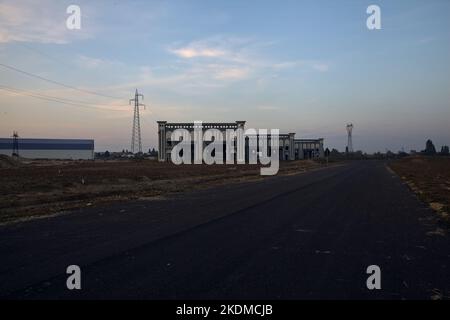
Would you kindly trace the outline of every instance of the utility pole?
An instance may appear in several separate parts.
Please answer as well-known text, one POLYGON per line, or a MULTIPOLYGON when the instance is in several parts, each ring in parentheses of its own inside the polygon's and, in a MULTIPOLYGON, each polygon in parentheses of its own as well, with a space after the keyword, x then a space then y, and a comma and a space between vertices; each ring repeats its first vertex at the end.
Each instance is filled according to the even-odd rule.
POLYGON ((18 140, 19 136, 17 131, 13 131, 13 137, 12 135, 13 141, 13 145, 12 156, 15 157, 13 156, 19 157, 19 147, 18 140))
POLYGON ((133 126, 132 130, 131 151, 133 153, 142 153, 142 146, 141 135, 140 122, 139 107, 143 106, 145 110, 145 105, 139 103, 139 97, 142 97, 142 101, 144 99, 143 95, 138 93, 138 92, 137 88, 135 94, 135 99, 130 99, 129 104, 131 105, 132 100, 134 103, 134 111, 133 126))

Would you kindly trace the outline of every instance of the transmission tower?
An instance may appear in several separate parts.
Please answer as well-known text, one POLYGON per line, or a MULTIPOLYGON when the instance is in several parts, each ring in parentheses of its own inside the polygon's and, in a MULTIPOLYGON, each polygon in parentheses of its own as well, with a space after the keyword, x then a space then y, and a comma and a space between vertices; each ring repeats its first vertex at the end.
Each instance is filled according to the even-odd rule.
POLYGON ((353 153, 352 135, 353 125, 353 124, 349 123, 351 124, 347 124, 346 129, 348 134, 348 138, 347 149, 349 153, 353 153))
POLYGON ((129 104, 131 105, 132 100, 134 103, 134 110, 133 127, 132 131, 131 150, 132 153, 142 153, 141 131, 140 126, 140 122, 139 107, 143 106, 145 110, 145 105, 140 103, 139 102, 139 97, 143 97, 141 98, 144 99, 143 95, 138 93, 137 88, 135 94, 135 99, 130 99, 129 104))
POLYGON ((12 139, 13 137, 13 145, 12 156, 16 156, 19 157, 19 147, 18 140, 19 136, 17 131, 14 131, 13 134, 12 139))

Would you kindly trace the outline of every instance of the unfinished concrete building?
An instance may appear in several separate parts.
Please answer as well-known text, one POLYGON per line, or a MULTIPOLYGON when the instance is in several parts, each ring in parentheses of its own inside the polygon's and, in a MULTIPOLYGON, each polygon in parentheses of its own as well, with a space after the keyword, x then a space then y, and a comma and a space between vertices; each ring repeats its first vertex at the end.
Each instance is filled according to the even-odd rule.
MULTIPOLYGON (((310 159, 323 158, 324 156, 323 138, 315 139, 295 139, 295 133, 290 133, 286 134, 279 134, 279 154, 280 160, 291 160, 310 159)), ((194 123, 169 123, 166 121, 157 121, 158 125, 158 160, 163 162, 171 160, 171 151, 174 145, 179 142, 171 141, 171 135, 174 130, 179 129, 185 129, 190 132, 194 132, 194 123)), ((245 125, 246 121, 237 121, 229 123, 202 123, 202 128, 203 132, 209 129, 217 129, 223 133, 225 141, 225 134, 226 130, 230 129, 234 130, 241 129, 245 130, 245 125)), ((248 146, 246 142, 246 150, 248 146)))

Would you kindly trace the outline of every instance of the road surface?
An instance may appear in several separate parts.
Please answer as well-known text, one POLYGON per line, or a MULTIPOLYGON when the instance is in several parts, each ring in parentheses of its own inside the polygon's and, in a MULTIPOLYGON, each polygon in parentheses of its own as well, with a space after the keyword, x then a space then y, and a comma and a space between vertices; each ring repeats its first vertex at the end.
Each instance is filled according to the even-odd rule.
POLYGON ((182 194, 166 199, 138 201, 99 208, 87 208, 55 217, 0 227, 0 297, 8 299, 114 299, 118 298, 169 299, 413 299, 448 298, 450 287, 450 241, 432 212, 413 195, 397 176, 388 170, 383 162, 362 161, 296 175, 269 178, 262 181, 228 185, 182 194), (66 268, 70 265, 80 265, 82 289, 69 291, 66 287, 66 268), (368 290, 366 268, 370 265, 378 265, 381 270, 381 290, 368 290))

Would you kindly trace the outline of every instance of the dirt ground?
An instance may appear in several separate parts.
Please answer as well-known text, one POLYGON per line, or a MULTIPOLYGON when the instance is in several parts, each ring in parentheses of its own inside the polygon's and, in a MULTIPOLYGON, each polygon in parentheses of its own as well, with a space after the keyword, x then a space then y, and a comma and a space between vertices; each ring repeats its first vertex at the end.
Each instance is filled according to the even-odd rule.
MULTIPOLYGON (((252 179, 262 179, 259 165, 185 165, 177 166, 171 163, 161 163, 149 160, 85 161, 15 161, 3 157, 0 161, 0 223, 5 223, 50 215, 63 211, 115 201, 158 198, 168 194, 194 189, 203 188, 224 183, 237 182, 252 179)), ((294 161, 290 162, 281 162, 279 174, 289 174, 298 173, 324 166, 324 164, 312 161, 294 161)))
POLYGON ((409 157, 392 162, 390 166, 409 186, 422 200, 429 204, 431 208, 435 210, 443 221, 450 224, 450 157, 443 157, 437 156, 433 157, 417 156, 415 157, 409 157))

